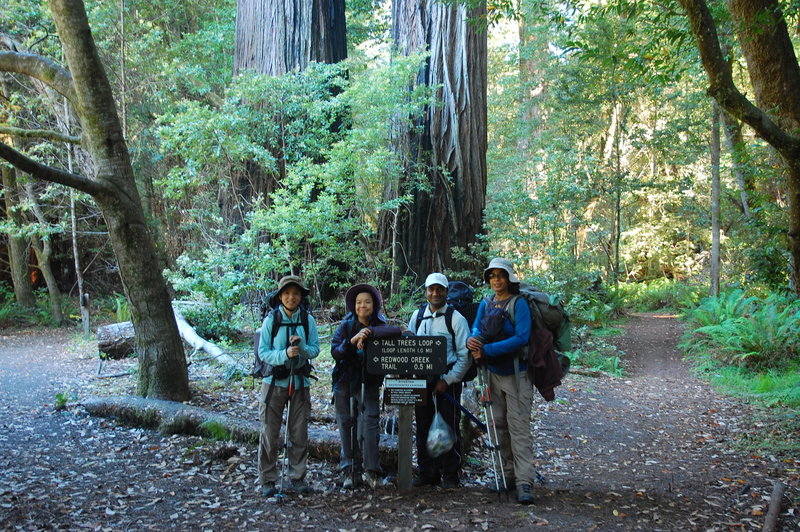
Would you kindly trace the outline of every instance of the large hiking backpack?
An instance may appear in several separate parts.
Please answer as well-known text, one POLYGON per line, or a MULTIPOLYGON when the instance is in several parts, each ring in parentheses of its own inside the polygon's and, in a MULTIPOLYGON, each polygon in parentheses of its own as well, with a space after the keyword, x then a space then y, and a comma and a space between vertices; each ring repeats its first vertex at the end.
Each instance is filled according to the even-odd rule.
MULTIPOLYGON (((563 352, 571 350, 571 326, 568 313, 559 298, 537 290, 529 284, 521 282, 519 296, 525 299, 529 307, 532 321, 530 339, 524 354, 527 358, 528 376, 542 396, 549 401, 554 400, 554 388, 561 384, 561 379, 569 370, 570 360, 563 352)), ((514 305, 509 305, 509 314, 513 323, 514 305)))
MULTIPOLYGON (((457 348, 456 343, 456 337, 452 323, 453 309, 457 310, 467 320, 468 326, 471 328, 476 316, 479 303, 474 301, 474 291, 469 285, 461 281, 450 281, 448 284, 448 293, 446 301, 448 305, 445 315, 445 321, 448 331, 451 336, 453 345, 457 348)), ((477 374, 477 367, 471 358, 472 362, 461 382, 468 382, 474 380, 477 374)), ((422 303, 419 308, 416 320, 415 331, 419 330, 427 304, 428 303, 422 303)))
MULTIPOLYGON (((278 379, 283 379, 289 376, 288 370, 283 366, 274 366, 266 363, 259 357, 258 353, 261 335, 260 331, 255 333, 254 338, 254 361, 250 376, 261 379, 272 376, 278 379)), ((282 314, 279 308, 275 308, 267 311, 267 316, 271 316, 272 322, 270 344, 272 348, 275 339, 282 328, 296 325, 296 323, 282 323, 282 314)), ((303 328, 305 334, 305 338, 308 338, 309 332, 309 312, 302 304, 298 310, 300 313, 300 324, 303 328)), ((301 370, 301 374, 306 376, 310 375, 311 368, 311 364, 306 364, 301 370)))

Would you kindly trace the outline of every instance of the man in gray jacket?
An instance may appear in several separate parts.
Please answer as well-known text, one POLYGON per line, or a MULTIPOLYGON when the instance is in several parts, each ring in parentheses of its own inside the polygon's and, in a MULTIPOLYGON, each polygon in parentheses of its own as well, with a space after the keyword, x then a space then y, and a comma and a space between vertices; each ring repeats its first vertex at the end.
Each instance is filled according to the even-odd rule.
POLYGON ((443 394, 447 393, 459 403, 462 390, 462 380, 472 362, 468 354, 466 342, 470 329, 466 319, 455 309, 447 305, 448 281, 442 273, 432 273, 426 278, 425 287, 427 304, 417 309, 411 317, 408 328, 418 336, 442 336, 446 338, 447 346, 447 372, 439 376, 427 380, 428 404, 415 407, 416 429, 416 441, 418 461, 418 474, 414 481, 414 486, 437 485, 441 483, 443 488, 452 489, 460 486, 459 473, 461 466, 461 454, 459 429, 461 410, 443 394), (455 435, 455 444, 451 450, 438 457, 434 458, 429 455, 426 444, 430 427, 436 411, 436 407, 455 435))

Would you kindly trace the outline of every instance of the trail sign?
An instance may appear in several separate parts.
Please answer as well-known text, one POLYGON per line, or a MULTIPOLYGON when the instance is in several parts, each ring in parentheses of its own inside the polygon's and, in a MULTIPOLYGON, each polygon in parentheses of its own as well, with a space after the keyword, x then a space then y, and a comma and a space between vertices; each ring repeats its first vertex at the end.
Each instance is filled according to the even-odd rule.
POLYGON ((439 375, 447 372, 447 342, 444 336, 411 336, 410 337, 375 339, 367 343, 366 352, 366 369, 368 373, 382 375, 439 375))

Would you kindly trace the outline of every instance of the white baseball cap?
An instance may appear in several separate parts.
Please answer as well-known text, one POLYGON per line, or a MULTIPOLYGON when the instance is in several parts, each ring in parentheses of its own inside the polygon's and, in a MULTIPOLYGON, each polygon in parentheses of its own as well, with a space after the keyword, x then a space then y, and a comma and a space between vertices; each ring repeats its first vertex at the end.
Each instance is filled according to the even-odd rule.
POLYGON ((426 289, 432 285, 440 285, 444 287, 444 288, 448 288, 448 280, 444 274, 440 273, 430 273, 426 279, 425 284, 426 289))

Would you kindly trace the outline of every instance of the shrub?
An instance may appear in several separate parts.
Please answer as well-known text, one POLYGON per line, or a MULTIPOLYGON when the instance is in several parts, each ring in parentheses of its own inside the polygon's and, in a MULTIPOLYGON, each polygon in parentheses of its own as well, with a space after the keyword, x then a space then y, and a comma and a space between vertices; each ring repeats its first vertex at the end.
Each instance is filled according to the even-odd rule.
POLYGON ((715 359, 722 363, 744 367, 757 371, 787 367, 795 361, 800 353, 800 301, 790 300, 783 296, 774 294, 762 300, 754 297, 747 297, 739 290, 717 298, 709 298, 688 315, 694 330, 689 339, 681 344, 683 348, 695 353, 707 349, 715 359))

